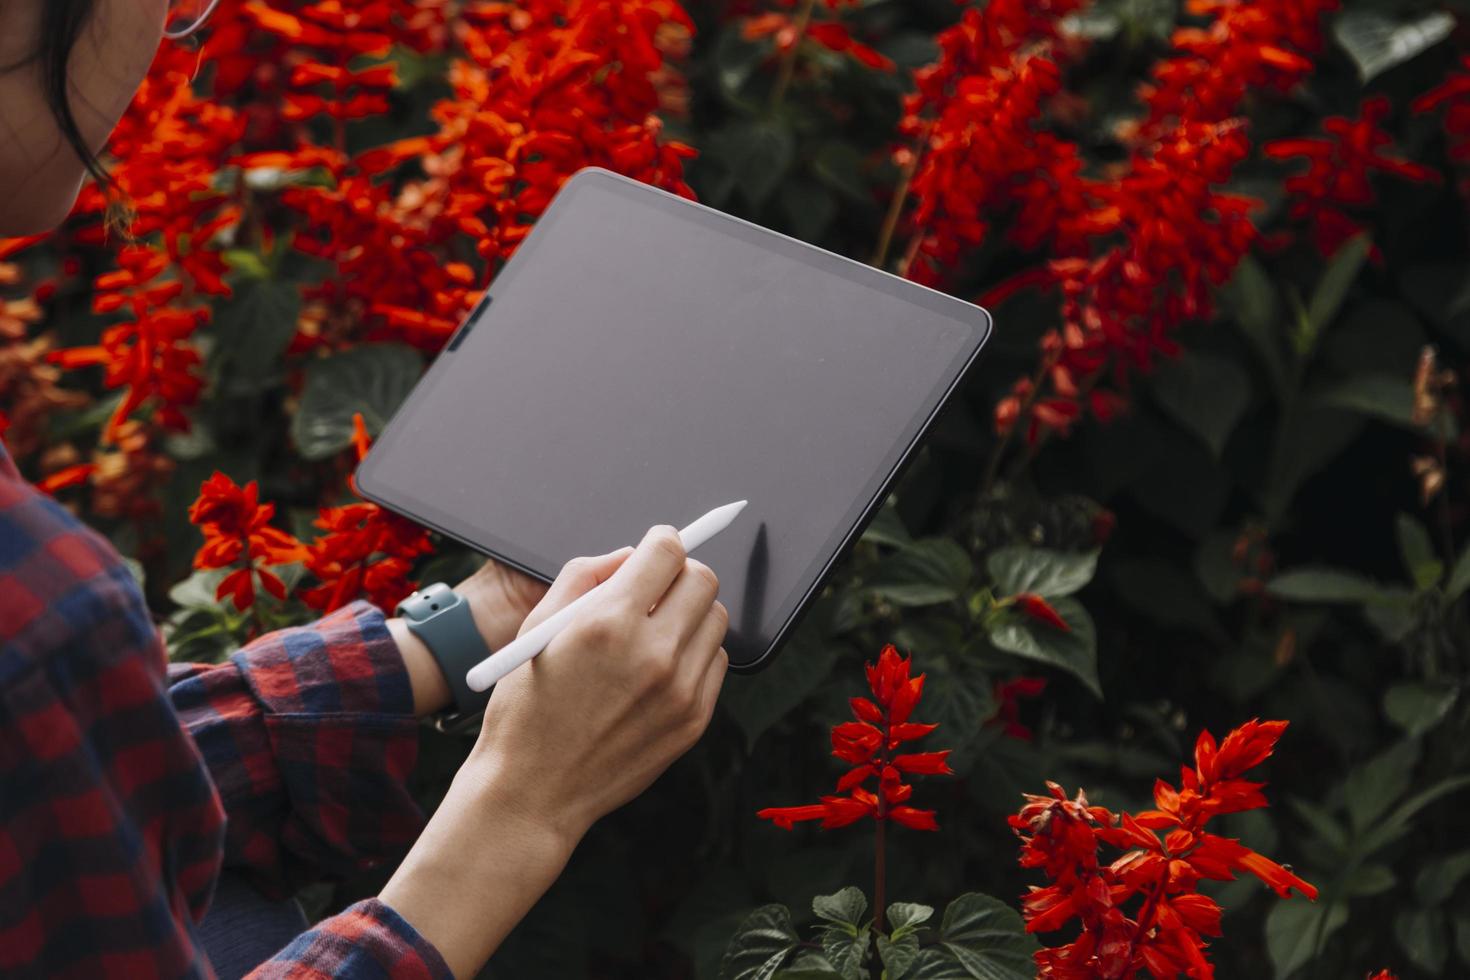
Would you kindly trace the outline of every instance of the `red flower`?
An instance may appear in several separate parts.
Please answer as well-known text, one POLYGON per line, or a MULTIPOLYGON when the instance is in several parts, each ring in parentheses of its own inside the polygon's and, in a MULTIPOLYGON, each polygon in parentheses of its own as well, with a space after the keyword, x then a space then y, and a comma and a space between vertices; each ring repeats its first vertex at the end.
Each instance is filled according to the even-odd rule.
POLYGON ((238 609, 250 608, 255 598, 254 583, 257 576, 265 590, 280 600, 286 597, 285 583, 264 567, 303 560, 305 551, 298 539, 268 524, 275 512, 274 504, 258 502, 258 484, 252 480, 242 488, 223 473, 215 472, 201 487, 199 497, 190 508, 189 519, 204 533, 205 543, 195 555, 194 566, 199 569, 227 568, 238 565, 217 587, 216 599, 231 595, 238 609))
POLYGON ((1159 978, 1184 974, 1197 980, 1214 977, 1203 937, 1220 935, 1220 907, 1196 889, 1202 879, 1232 880, 1240 870, 1255 875, 1285 898, 1294 890, 1315 900, 1317 890, 1288 870, 1234 840, 1206 832, 1207 821, 1221 814, 1267 806, 1260 784, 1239 777, 1268 758, 1287 723, 1252 721, 1231 732, 1220 746, 1204 731, 1196 744, 1196 767, 1183 769, 1179 791, 1160 779, 1154 787, 1157 810, 1117 815, 1089 804, 1081 793, 1069 801, 1059 786, 1048 782, 1049 796, 1031 796, 1010 822, 1022 841, 1020 865, 1042 869, 1052 884, 1033 888, 1022 902, 1029 932, 1050 932, 1078 919, 1082 932, 1073 942, 1036 953, 1039 978, 1132 978, 1142 969, 1159 978), (1105 843, 1124 852, 1107 866, 1099 862, 1098 849, 1105 843), (1123 907, 1137 897, 1138 911, 1130 917, 1123 907), (1162 841, 1154 831, 1168 831, 1162 841))
POLYGON ((1021 593, 1009 598, 1022 613, 1034 620, 1054 629, 1070 633, 1071 627, 1056 610, 1040 595, 1033 593, 1021 593))
POLYGON ((901 744, 927 736, 938 726, 908 721, 921 696, 925 675, 910 677, 910 659, 901 657, 890 644, 883 649, 876 664, 869 664, 865 670, 873 699, 854 697, 849 702, 856 720, 836 725, 831 732, 832 754, 853 767, 838 780, 837 795, 823 796, 817 805, 762 809, 756 815, 788 830, 801 821, 820 820, 822 829, 838 828, 870 816, 877 821, 889 820, 916 830, 938 830, 933 811, 906 806, 914 788, 902 780, 905 775, 944 775, 952 772, 947 763, 948 750, 899 754, 893 753, 901 744), (876 793, 863 787, 873 777, 878 779, 876 793))
MULTIPOLYGON (((428 532, 413 522, 370 503, 362 502, 322 509, 314 525, 324 532, 308 546, 304 564, 321 584, 299 591, 306 604, 324 612, 336 609, 362 596, 385 610, 393 608, 400 599, 418 586, 409 576, 416 559, 433 551, 428 532)), ((361 413, 354 415, 353 449, 359 463, 369 450, 370 440, 361 413)))
POLYGON ((1377 95, 1362 102, 1357 120, 1332 116, 1322 122, 1326 137, 1276 140, 1263 146, 1264 155, 1278 159, 1305 158, 1308 162, 1307 171, 1287 178, 1285 188, 1292 197, 1290 216, 1309 223, 1315 244, 1323 256, 1332 256, 1345 241, 1364 227, 1350 212, 1370 207, 1377 198, 1371 182, 1372 173, 1387 173, 1416 183, 1439 182, 1437 170, 1380 152, 1393 140, 1379 125, 1392 111, 1388 98, 1377 95))

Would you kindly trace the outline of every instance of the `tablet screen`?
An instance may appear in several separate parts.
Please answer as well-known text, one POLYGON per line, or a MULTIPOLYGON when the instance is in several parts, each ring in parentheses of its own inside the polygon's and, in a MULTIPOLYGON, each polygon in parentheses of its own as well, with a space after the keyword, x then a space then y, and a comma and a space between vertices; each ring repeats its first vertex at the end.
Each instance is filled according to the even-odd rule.
POLYGON ((875 501, 986 337, 990 318, 978 308, 603 171, 589 171, 571 180, 385 431, 358 475, 364 494, 549 580, 571 556, 604 553, 635 542, 655 522, 682 526, 716 506, 744 498, 750 504, 729 528, 695 553, 717 573, 732 622, 725 646, 735 667, 751 666, 767 655, 875 501))

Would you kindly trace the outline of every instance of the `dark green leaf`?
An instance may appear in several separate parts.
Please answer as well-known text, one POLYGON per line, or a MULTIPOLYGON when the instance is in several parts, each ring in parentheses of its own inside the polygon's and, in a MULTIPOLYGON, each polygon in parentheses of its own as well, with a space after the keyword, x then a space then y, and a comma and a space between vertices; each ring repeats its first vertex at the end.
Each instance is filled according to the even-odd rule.
POLYGON ((1415 882, 1415 893, 1420 905, 1426 907, 1441 905, 1450 898, 1461 881, 1470 875, 1470 849, 1451 854, 1438 856, 1420 870, 1415 882))
POLYGON ((887 911, 887 923, 891 932, 896 934, 901 931, 914 929, 926 922, 932 917, 934 910, 932 906, 915 903, 891 903, 887 911))
POLYGON ((1439 581, 1443 573, 1443 564, 1436 556, 1428 533, 1421 522, 1407 514, 1399 514, 1396 519, 1396 535, 1402 559, 1417 589, 1427 589, 1439 581))
POLYGON ((1345 894, 1349 897, 1367 897, 1383 893, 1393 888, 1397 882, 1397 878, 1389 867, 1381 864, 1366 864, 1358 867, 1351 872, 1344 884, 1345 894))
POLYGON ((942 946, 933 946, 922 949, 903 980, 971 980, 972 975, 952 952, 942 946))
POLYGON ((958 599, 966 589, 973 570, 970 555, 948 538, 925 538, 885 559, 875 574, 876 579, 870 589, 894 604, 904 606, 922 606, 958 599))
POLYGON ((1303 567, 1278 575, 1267 584, 1267 592, 1274 596, 1292 601, 1334 603, 1338 602, 1365 603, 1380 600, 1386 594, 1380 584, 1355 573, 1324 567, 1303 567))
POLYGON ((1255 349, 1267 371, 1278 399, 1284 398, 1290 385, 1290 371, 1281 341, 1280 320, 1280 304, 1276 289, 1258 260, 1248 254, 1237 266, 1233 277, 1224 290, 1225 299, 1242 331, 1255 349))
POLYGON ((1412 59, 1449 36, 1455 25, 1455 17, 1444 11, 1425 12, 1412 20, 1398 20, 1372 10, 1358 9, 1343 11, 1334 19, 1332 29, 1334 36, 1357 67, 1361 80, 1366 83, 1378 75, 1412 59))
POLYGON ((416 351, 401 345, 375 344, 356 347, 313 362, 308 368, 298 411, 292 422, 292 436, 302 456, 310 460, 322 459, 341 451, 351 444, 354 413, 361 413, 370 434, 377 436, 418 380, 422 370, 422 359, 416 351))
POLYGON ((848 886, 834 894, 814 897, 812 903, 813 912, 820 918, 830 922, 849 925, 855 929, 863 920, 863 916, 868 906, 867 900, 862 890, 854 886, 848 886))
POLYGON ((770 980, 800 941, 791 923, 789 910, 783 905, 768 905, 757 909, 745 919, 727 949, 721 965, 720 980, 770 980))
POLYGON ((812 172, 827 185, 847 197, 850 202, 865 206, 871 206, 874 194, 863 176, 863 155, 852 143, 841 141, 829 141, 818 147, 811 161, 812 172))
POLYGON ((1357 845, 1363 854, 1372 854, 1382 847, 1398 838, 1415 816, 1423 809, 1445 796, 1470 786, 1470 774, 1447 778, 1405 800, 1386 817, 1365 834, 1357 845))
POLYGON ((907 975, 907 971, 911 968, 919 953, 918 936, 912 932, 905 932, 901 934, 895 933, 892 937, 880 934, 877 938, 877 946, 880 958, 885 968, 885 976, 890 980, 899 980, 907 975))
POLYGON ((1050 600, 1072 595, 1090 582, 1095 574, 1098 552, 1062 552, 1023 546, 1015 546, 996 550, 987 558, 987 569, 995 584, 997 595, 1008 596, 1023 593, 1036 593, 1050 600))
POLYGON ((847 980, 842 974, 830 969, 818 967, 810 968, 792 968, 779 970, 772 976, 772 980, 847 980))
POLYGON ((210 332, 217 339, 210 358, 229 377, 249 382, 257 382, 281 371, 284 352, 295 334, 301 304, 299 289, 295 283, 266 279, 248 279, 236 286, 233 298, 217 310, 210 332))
POLYGON ((896 507, 886 504, 877 513, 862 535, 862 540, 881 545, 900 548, 909 546, 914 540, 904 525, 896 507))
POLYGON ((1102 696, 1096 665, 1096 634, 1092 620, 1082 605, 1072 597, 1051 600, 1051 605, 1071 628, 1066 632, 1018 616, 1010 618, 993 629, 989 636, 991 643, 999 649, 1060 668, 1076 676, 1098 697, 1102 696))
POLYGON ((793 134, 785 123, 775 119, 758 118, 739 122, 710 136, 708 141, 709 151, 717 156, 751 204, 759 206, 765 202, 780 185, 794 162, 796 146, 793 134))
POLYGON ((808 697, 829 675, 840 650, 835 643, 816 641, 803 629, 797 631, 788 649, 765 669, 754 675, 731 679, 721 690, 720 701, 744 734, 747 748, 751 748, 763 733, 808 697))
POLYGON ((1449 954, 1449 939, 1447 923, 1442 909, 1402 908, 1395 917, 1394 931, 1400 946, 1412 962, 1432 976, 1441 976, 1449 954))
POLYGON ((1311 902, 1297 898, 1279 900, 1269 913, 1266 924, 1266 942, 1277 980, 1287 980, 1299 969, 1317 957, 1319 936, 1323 944, 1348 920, 1347 904, 1334 900, 1311 902))
POLYGON ((1470 965, 1470 911, 1461 910, 1454 923, 1455 945, 1460 961, 1466 965, 1470 965))
POLYGON ((1412 421, 1413 399, 1412 383, 1407 378, 1384 374, 1364 374, 1334 385, 1316 396, 1318 402, 1325 406, 1342 409, 1377 418, 1416 431, 1422 431, 1423 427, 1412 421))
POLYGON ((867 980, 864 966, 871 940, 870 930, 865 926, 859 929, 841 926, 832 926, 821 930, 819 937, 825 959, 844 980, 867 980))
MULTIPOLYGON (((954 900, 945 911, 940 938, 944 949, 954 957, 970 977, 980 980, 1032 980, 1036 969, 1031 955, 1038 948, 1035 939, 1026 932, 1019 912, 998 899, 978 893, 968 893, 954 900)), ((937 980, 939 973, 921 973, 916 970, 910 977, 937 980)))
POLYGON ((1336 316, 1351 286, 1368 256, 1372 246, 1371 239, 1365 234, 1359 234, 1345 242, 1332 257, 1311 298, 1306 314, 1307 325, 1314 342, 1336 316))
POLYGON ((1384 697, 1384 710, 1389 719, 1411 736, 1416 736, 1431 730, 1447 715, 1457 698, 1457 690, 1452 687, 1440 686, 1422 682, 1404 682, 1389 688, 1384 697))
POLYGON ((1284 514, 1301 485, 1346 448, 1363 428, 1364 421, 1356 415, 1309 401, 1287 413, 1273 451, 1271 467, 1263 502, 1269 519, 1276 521, 1284 514))
POLYGON ((1446 597, 1451 602, 1455 601, 1470 588, 1470 543, 1467 543, 1455 563, 1446 586, 1446 597))
POLYGON ((1312 830, 1320 840, 1338 852, 1346 851, 1349 841, 1348 830, 1337 822, 1326 809, 1299 797, 1288 797, 1288 803, 1312 830))
POLYGON ((1354 832, 1359 834, 1370 826, 1398 800, 1409 787, 1413 769, 1419 758, 1420 748, 1417 740, 1407 739, 1389 748, 1349 773, 1342 783, 1343 800, 1354 832))
POLYGON ((1189 350, 1177 361, 1162 368, 1154 378, 1155 395, 1168 414, 1193 434, 1199 437, 1217 458, 1220 454, 1228 438, 1250 403, 1251 389, 1249 376, 1232 360, 1216 355, 1189 350))

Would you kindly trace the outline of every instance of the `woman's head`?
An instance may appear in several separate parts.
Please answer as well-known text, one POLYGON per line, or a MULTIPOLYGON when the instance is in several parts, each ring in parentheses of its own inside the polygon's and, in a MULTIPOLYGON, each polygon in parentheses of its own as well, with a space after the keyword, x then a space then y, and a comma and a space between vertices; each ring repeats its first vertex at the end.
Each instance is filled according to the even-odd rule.
POLYGON ((145 75, 164 32, 170 0, 3 0, 0 4, 0 237, 40 233, 58 225, 69 211, 87 173, 101 174, 96 158, 145 75))

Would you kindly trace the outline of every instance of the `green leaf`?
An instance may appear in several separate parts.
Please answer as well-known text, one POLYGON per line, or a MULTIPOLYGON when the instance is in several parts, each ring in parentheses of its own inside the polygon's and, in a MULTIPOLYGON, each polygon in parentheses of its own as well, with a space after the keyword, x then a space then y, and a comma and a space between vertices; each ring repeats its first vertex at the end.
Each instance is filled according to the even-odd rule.
POLYGON ((1428 533, 1421 522, 1407 514, 1399 514, 1396 519, 1396 535, 1402 559, 1417 589, 1427 589, 1439 581, 1443 573, 1443 564, 1436 556, 1428 533))
POLYGON ((902 606, 922 606, 959 599, 967 588, 973 569, 970 555, 952 540, 945 538, 927 538, 918 541, 884 560, 875 573, 876 580, 871 586, 871 590, 892 603, 902 606))
POLYGON ((1313 396, 1318 404, 1376 418, 1417 433, 1426 432, 1426 427, 1413 420, 1413 385, 1408 378, 1384 374, 1362 374, 1332 386, 1313 396))
POLYGON ((1309 566, 1282 573, 1271 580, 1266 586, 1267 592, 1276 597, 1294 601, 1332 603, 1342 602, 1363 603, 1378 601, 1384 596, 1384 590, 1378 583, 1353 573, 1331 568, 1309 566))
POLYGON ((1393 805, 1409 787, 1413 770, 1420 756, 1420 745, 1415 739, 1406 739, 1384 751, 1349 773, 1342 783, 1344 804, 1353 830, 1357 835, 1370 826, 1393 805))
POLYGON ((1402 908, 1394 919, 1394 931, 1399 944, 1411 961, 1432 976, 1441 976, 1449 955, 1449 943, 1448 926, 1442 909, 1402 908))
POLYGON ((769 980, 800 942, 792 925, 789 911, 785 906, 772 904, 758 908, 745 919, 727 949, 720 970, 720 980, 769 980))
POLYGON ((862 540, 885 546, 901 548, 910 546, 914 540, 904 525, 896 507, 885 504, 877 513, 862 535, 862 540))
POLYGON ((1313 343, 1336 316, 1349 290, 1371 250, 1372 242, 1367 234, 1358 234, 1344 243, 1332 257, 1312 296, 1306 312, 1307 325, 1313 343))
POLYGON ((741 121, 710 135, 707 141, 709 150, 729 172, 737 186, 751 204, 759 206, 764 203, 781 184, 795 159, 796 143, 790 127, 776 119, 759 118, 741 121))
POLYGON ((168 593, 169 599, 177 605, 184 608, 203 608, 212 610, 219 605, 215 595, 219 584, 228 573, 228 569, 211 569, 198 571, 171 587, 168 593))
POLYGON ((838 925, 822 929, 819 938, 825 957, 837 973, 846 980, 865 980, 866 973, 864 966, 870 944, 870 931, 866 926, 858 929, 838 925))
POLYGON ((811 968, 792 968, 779 970, 772 976, 772 980, 847 980, 842 974, 829 969, 818 967, 811 968))
POLYGON ((1062 552, 1024 546, 1014 546, 995 550, 987 559, 987 570, 994 581, 997 593, 1003 597, 1023 593, 1036 593, 1050 600, 1072 595, 1090 582, 1095 574, 1098 551, 1062 552))
POLYGON ((1454 602, 1470 588, 1470 543, 1466 544, 1455 564, 1446 587, 1446 597, 1449 602, 1454 602))
MULTIPOLYGON (((1031 958, 1038 945, 1034 938, 1025 932, 1024 924, 1018 912, 1002 901, 980 893, 968 893, 954 900, 945 911, 940 933, 940 942, 970 977, 980 980, 1033 980, 1036 966, 1031 958)), ((915 971, 909 975, 914 980, 938 980, 941 974, 915 971)))
POLYGON ((1279 437, 1273 447, 1268 481, 1262 502, 1269 522, 1280 522, 1301 485, 1324 467, 1354 440, 1366 423, 1358 416, 1307 399, 1288 412, 1282 423, 1279 437))
POLYGON ((741 678, 739 683, 725 684, 718 698, 744 735, 747 749, 753 748, 758 738, 773 725, 807 699, 830 674, 839 652, 837 644, 812 639, 806 630, 798 629, 789 649, 758 674, 741 678))
POLYGON ((1459 884, 1470 872, 1470 849, 1437 857, 1419 871, 1415 881, 1415 894, 1420 905, 1427 907, 1441 905, 1450 898, 1459 884))
POLYGON ((1470 774, 1447 778, 1407 799, 1396 808, 1382 821, 1361 838, 1357 845, 1361 853, 1369 855, 1396 839, 1420 811, 1445 796, 1470 786, 1470 774))
POLYGON ((887 910, 887 921, 891 932, 895 934, 905 930, 911 931, 926 922, 932 917, 934 910, 931 906, 915 903, 891 903, 887 910))
POLYGON ((1318 952, 1316 945, 1319 938, 1323 944, 1348 920, 1348 909, 1345 903, 1338 901, 1321 901, 1313 903, 1298 898, 1279 900, 1269 913, 1266 924, 1266 939, 1268 952, 1274 967, 1277 980, 1287 980, 1296 971, 1314 959, 1318 952))
POLYGON ((918 937, 914 932, 895 933, 891 937, 880 934, 877 938, 877 946, 880 958, 885 968, 885 977, 889 980, 899 980, 905 976, 917 958, 919 951, 918 937))
POLYGON ((1055 666, 1076 676, 1098 697, 1102 696, 1096 665, 1096 636, 1094 624, 1083 606, 1072 597, 1051 600, 1052 606, 1071 628, 1068 633, 1019 617, 1012 617, 996 626, 989 634, 990 642, 998 648, 1022 657, 1055 666))
POLYGON ((248 279, 235 287, 233 298, 217 310, 210 332, 216 340, 210 359, 230 376, 253 382, 281 372, 284 352, 296 332, 301 302, 298 286, 294 283, 265 279, 248 279))
POLYGON ((324 459, 351 445, 354 413, 362 413, 369 432, 376 437, 418 380, 422 371, 422 359, 416 351, 402 345, 370 344, 353 348, 313 362, 308 368, 297 413, 292 422, 292 436, 302 456, 309 460, 324 459))
POLYGON ((972 975, 952 952, 943 946, 931 946, 923 949, 909 969, 903 980, 971 980, 972 975))
POLYGON ((1470 965, 1470 913, 1462 910, 1457 917, 1454 924, 1455 944, 1460 961, 1466 965, 1470 965))
POLYGON ((923 721, 939 724, 945 746, 952 749, 948 762, 956 772, 963 773, 981 753, 983 746, 984 723, 995 715, 992 676, 975 665, 971 657, 943 657, 925 661, 927 675, 923 695, 923 721))
POLYGON ((1250 377, 1233 361, 1227 358, 1192 350, 1185 353, 1178 361, 1163 368, 1156 374, 1153 383, 1155 395, 1168 414, 1189 431, 1200 438, 1215 456, 1219 457, 1229 436, 1244 414, 1251 400, 1250 377))
POLYGON ((1247 255, 1238 265, 1231 280, 1224 289, 1225 299, 1242 331, 1255 349, 1265 368, 1278 399, 1283 399, 1291 386, 1290 371, 1280 339, 1280 304, 1275 286, 1255 256, 1247 255))
POLYGON ((1405 682, 1393 686, 1384 694, 1384 712, 1391 721, 1410 736, 1418 736, 1432 729, 1446 716, 1456 700, 1458 692, 1455 688, 1420 682, 1405 682))
POLYGON ((1382 864, 1367 864, 1358 867, 1351 873, 1344 885, 1345 894, 1350 897, 1367 897, 1383 893, 1392 889, 1397 884, 1397 879, 1391 869, 1382 864))
POLYGON ((1335 820, 1326 809, 1301 798, 1289 797, 1287 802, 1310 827, 1321 841, 1338 852, 1346 851, 1349 841, 1348 831, 1335 820))
POLYGON ((1357 67, 1361 80, 1365 83, 1377 76, 1414 58, 1448 37, 1455 25, 1454 15, 1443 11, 1427 12, 1410 21, 1401 21, 1371 10, 1346 10, 1335 18, 1332 28, 1334 36, 1357 67))
POLYGON ((855 886, 848 886, 831 895, 813 897, 812 910, 820 918, 830 922, 848 925, 856 929, 869 905, 863 891, 855 886))

